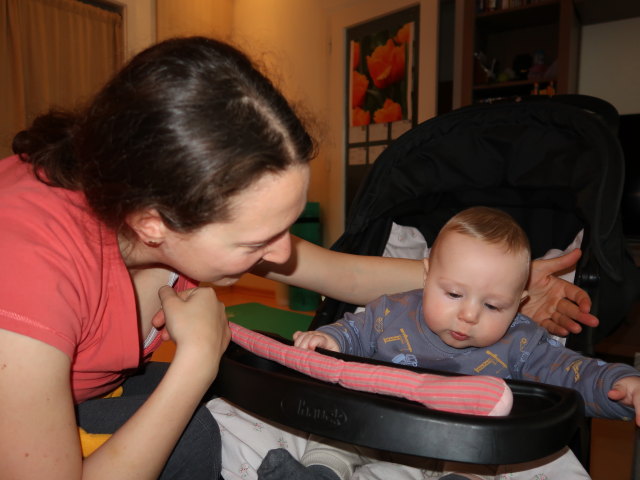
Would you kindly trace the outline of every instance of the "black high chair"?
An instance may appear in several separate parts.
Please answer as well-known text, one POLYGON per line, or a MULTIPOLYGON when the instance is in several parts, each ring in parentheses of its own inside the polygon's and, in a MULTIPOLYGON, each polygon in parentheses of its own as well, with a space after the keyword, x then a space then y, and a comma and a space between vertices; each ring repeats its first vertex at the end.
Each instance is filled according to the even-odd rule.
MULTIPOLYGON (((216 393, 252 413, 278 423, 321 436, 380 450, 408 455, 479 464, 504 464, 525 462, 549 455, 572 443, 583 449, 587 448, 582 400, 579 394, 569 389, 525 382, 509 381, 514 397, 513 411, 506 417, 487 417, 457 414, 430 409, 420 404, 399 398, 351 390, 312 378, 255 355, 232 343, 223 357, 214 387, 216 393)), ((380 364, 384 363, 323 350, 323 353, 345 360, 380 364)), ((412 368, 411 370, 447 375, 443 372, 412 368)), ((289 340, 279 339, 285 344, 291 344, 289 340)), ((399 368, 409 368, 391 364, 387 365, 399 368)))
MULTIPOLYGON (((640 276, 628 252, 621 226, 619 211, 624 179, 624 158, 616 137, 617 111, 606 102, 589 96, 571 95, 551 99, 466 107, 422 123, 392 143, 378 158, 351 205, 345 232, 331 248, 337 251, 365 255, 382 255, 394 223, 419 229, 429 245, 445 221, 460 210, 478 204, 507 210, 523 227, 531 240, 533 257, 539 257, 551 249, 565 250, 582 230, 581 256, 574 282, 589 293, 593 301, 593 313, 600 318, 601 327, 569 340, 570 347, 591 355, 595 341, 611 332, 622 320, 640 290, 640 276)), ((519 381, 507 381, 514 394, 514 409, 508 417, 480 417, 439 412, 399 399, 353 391, 314 380, 232 345, 224 355, 216 385, 217 393, 259 416, 322 436, 377 449, 439 459, 482 464, 510 464, 539 459, 569 445, 588 470, 589 425, 583 414, 582 397, 573 390, 519 381)), ((327 297, 317 311, 311 328, 334 322, 357 307, 327 297)))

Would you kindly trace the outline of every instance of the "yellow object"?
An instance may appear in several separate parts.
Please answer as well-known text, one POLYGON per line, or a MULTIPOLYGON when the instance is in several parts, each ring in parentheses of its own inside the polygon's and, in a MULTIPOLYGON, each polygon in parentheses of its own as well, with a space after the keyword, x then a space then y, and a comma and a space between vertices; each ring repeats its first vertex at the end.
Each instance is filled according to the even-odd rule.
POLYGON ((124 387, 120 386, 116 388, 116 389, 109 393, 104 396, 103 398, 114 398, 122 396, 123 392, 123 388, 124 387))
POLYGON ((111 434, 94 434, 86 432, 82 427, 78 427, 80 439, 83 458, 85 458, 89 456, 111 437, 111 434))
MULTIPOLYGON (((110 438, 111 434, 101 434, 89 433, 81 427, 78 427, 80 439, 83 458, 85 458, 89 456, 110 438)), ((110 393, 104 396, 103 398, 111 398, 120 397, 123 392, 123 388, 120 386, 110 393)))

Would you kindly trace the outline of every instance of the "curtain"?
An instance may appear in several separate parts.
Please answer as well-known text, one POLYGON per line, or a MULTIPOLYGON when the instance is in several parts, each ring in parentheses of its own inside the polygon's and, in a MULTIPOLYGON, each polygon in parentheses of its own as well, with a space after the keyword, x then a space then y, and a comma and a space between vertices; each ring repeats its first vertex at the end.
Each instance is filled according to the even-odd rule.
POLYGON ((121 15, 72 0, 0 0, 0 159, 11 154, 11 142, 14 135, 29 125, 35 117, 53 107, 71 109, 78 107, 95 93, 123 63, 123 28, 121 15))

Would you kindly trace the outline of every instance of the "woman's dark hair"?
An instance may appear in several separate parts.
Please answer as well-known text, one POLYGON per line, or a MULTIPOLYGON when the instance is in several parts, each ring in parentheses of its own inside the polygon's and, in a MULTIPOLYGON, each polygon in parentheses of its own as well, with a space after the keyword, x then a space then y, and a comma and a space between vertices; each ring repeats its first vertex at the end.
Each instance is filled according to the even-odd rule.
POLYGON ((169 228, 186 233, 211 222, 229 220, 229 200, 266 173, 279 173, 293 165, 306 163, 315 155, 315 144, 291 106, 269 80, 259 72, 245 55, 230 45, 203 36, 168 40, 151 47, 134 57, 97 95, 84 112, 74 113, 53 111, 37 118, 29 129, 21 132, 14 138, 12 150, 34 166, 39 179, 51 185, 84 192, 90 205, 105 224, 116 230, 124 227, 126 215, 144 208, 156 208, 169 228))

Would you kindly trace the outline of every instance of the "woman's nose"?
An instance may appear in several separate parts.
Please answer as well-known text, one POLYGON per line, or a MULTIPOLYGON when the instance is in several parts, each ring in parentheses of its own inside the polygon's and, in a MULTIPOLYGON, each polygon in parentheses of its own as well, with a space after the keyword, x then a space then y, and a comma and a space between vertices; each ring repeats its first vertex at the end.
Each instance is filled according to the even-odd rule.
POLYGON ((287 231, 269 245, 265 253, 262 258, 267 261, 278 264, 286 262, 289 258, 291 254, 291 240, 289 232, 287 231))

